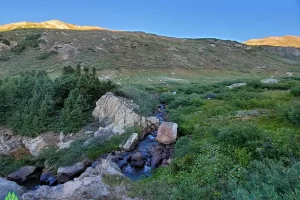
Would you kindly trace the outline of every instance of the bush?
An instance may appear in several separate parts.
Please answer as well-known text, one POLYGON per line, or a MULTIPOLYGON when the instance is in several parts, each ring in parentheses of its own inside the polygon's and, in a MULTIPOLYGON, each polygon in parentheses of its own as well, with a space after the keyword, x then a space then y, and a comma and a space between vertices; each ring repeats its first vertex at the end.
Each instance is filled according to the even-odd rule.
POLYGON ((38 60, 44 60, 48 58, 53 55, 57 54, 59 52, 55 51, 48 51, 50 52, 45 52, 40 54, 35 58, 38 60))
POLYGON ((300 86, 299 86, 292 88, 290 92, 293 96, 295 96, 299 97, 300 95, 300 86))
POLYGON ((297 103, 293 106, 291 106, 288 112, 288 117, 290 121, 291 122, 296 125, 299 126, 300 126, 300 103, 297 103))
POLYGON ((9 46, 10 46, 10 41, 6 39, 0 39, 0 41, 1 43, 6 45, 9 46))

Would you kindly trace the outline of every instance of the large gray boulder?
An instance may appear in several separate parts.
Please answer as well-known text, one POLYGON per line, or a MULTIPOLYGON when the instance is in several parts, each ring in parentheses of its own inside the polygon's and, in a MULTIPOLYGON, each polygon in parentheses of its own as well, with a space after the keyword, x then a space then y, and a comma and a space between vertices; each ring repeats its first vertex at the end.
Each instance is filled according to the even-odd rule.
POLYGON ((48 146, 48 145, 45 140, 44 140, 42 136, 39 136, 33 139, 29 138, 24 138, 23 142, 26 148, 30 151, 31 155, 36 156, 38 156, 43 149, 47 146, 48 146))
POLYGON ((22 194, 26 192, 25 188, 24 188, 20 186, 16 183, 15 182, 6 180, 0 177, 0 199, 3 200, 4 200, 6 196, 9 192, 13 192, 18 196, 16 197, 21 197, 22 194))
POLYGON ((9 174, 8 173, 7 179, 13 181, 20 183, 25 182, 27 182, 35 172, 36 171, 36 167, 32 166, 25 166, 21 168, 20 169, 9 174))
POLYGON ((170 122, 163 122, 159 127, 156 139, 159 143, 166 144, 171 144, 175 142, 177 137, 177 131, 178 125, 176 123, 170 122))
POLYGON ((130 200, 132 199, 126 196, 127 192, 125 187, 119 187, 121 186, 114 187, 107 185, 103 180, 103 176, 118 176, 122 179, 123 175, 120 170, 116 164, 110 161, 103 159, 100 164, 93 168, 90 167, 86 169, 86 171, 72 181, 70 181, 60 185, 52 187, 46 186, 42 186, 34 191, 30 191, 22 195, 23 200, 35 200, 46 199, 50 200, 65 199, 79 200, 102 199, 115 199, 130 200))
POLYGON ((58 168, 57 174, 57 178, 58 182, 63 183, 64 183, 71 180, 76 176, 81 174, 81 173, 85 171, 86 167, 84 163, 80 162, 78 163, 77 163, 72 166, 62 167, 58 168))
POLYGON ((126 128, 136 126, 141 126, 145 127, 147 124, 145 117, 140 117, 134 110, 139 107, 130 100, 115 96, 112 92, 108 92, 99 99, 96 104, 96 107, 93 112, 93 117, 98 119, 102 127, 107 127, 115 134, 120 134, 124 133, 126 128))

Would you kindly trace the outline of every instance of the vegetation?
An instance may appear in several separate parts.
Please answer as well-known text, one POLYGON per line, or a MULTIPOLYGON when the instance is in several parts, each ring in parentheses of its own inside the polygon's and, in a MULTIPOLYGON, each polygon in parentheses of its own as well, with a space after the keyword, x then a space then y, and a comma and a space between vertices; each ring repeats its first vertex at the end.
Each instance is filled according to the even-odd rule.
POLYGON ((179 123, 179 132, 181 136, 176 143, 173 161, 169 167, 156 170, 153 176, 136 183, 132 192, 133 196, 142 196, 146 199, 297 199, 300 193, 300 141, 299 120, 300 113, 299 96, 289 90, 293 91, 300 86, 300 81, 296 78, 291 79, 283 79, 277 84, 263 84, 256 80, 240 80, 248 84, 244 87, 229 89, 224 87, 234 82, 225 82, 207 85, 197 84, 177 84, 158 86, 157 91, 174 91, 178 93, 164 92, 161 96, 161 101, 167 104, 168 112, 171 121, 179 123), (206 94, 215 94, 216 99, 206 99, 206 94))
POLYGON ((91 119, 91 111, 99 97, 109 91, 113 91, 116 87, 112 82, 101 82, 91 73, 87 70, 81 72, 80 67, 76 70, 70 67, 65 67, 62 76, 53 80, 44 71, 39 71, 27 72, 13 78, 5 78, 0 81, 0 124, 5 125, 11 128, 16 132, 22 135, 31 136, 35 136, 43 132, 51 130, 69 132, 76 132, 91 119))

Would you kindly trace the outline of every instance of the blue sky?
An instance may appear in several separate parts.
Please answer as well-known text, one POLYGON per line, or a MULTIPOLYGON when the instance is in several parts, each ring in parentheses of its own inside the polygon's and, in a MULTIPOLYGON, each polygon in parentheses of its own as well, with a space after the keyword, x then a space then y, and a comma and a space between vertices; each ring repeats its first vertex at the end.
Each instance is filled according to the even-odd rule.
POLYGON ((253 38, 259 38, 269 36, 296 35, 300 36, 300 0, 79 0, 4 0, 1 2, 0 23, 1 24, 23 21, 34 21, 39 22, 54 19, 58 19, 70 23, 81 25, 95 25, 115 30, 143 31, 167 36, 197 38, 210 37, 243 41, 253 38))

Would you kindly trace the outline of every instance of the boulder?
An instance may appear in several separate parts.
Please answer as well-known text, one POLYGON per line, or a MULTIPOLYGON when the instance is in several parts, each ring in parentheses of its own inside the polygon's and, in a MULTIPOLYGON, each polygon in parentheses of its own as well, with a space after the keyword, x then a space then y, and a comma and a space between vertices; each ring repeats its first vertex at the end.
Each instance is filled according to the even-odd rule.
POLYGON ((278 80, 273 78, 269 78, 261 80, 261 83, 270 84, 277 84, 278 82, 278 80))
POLYGON ((63 184, 52 187, 46 186, 40 186, 37 190, 33 191, 29 191, 21 196, 23 200, 35 200, 46 199, 50 200, 65 199, 79 200, 102 199, 115 199, 130 200, 132 199, 126 196, 126 188, 118 186, 115 188, 111 186, 106 185, 103 181, 103 176, 116 175, 122 178, 123 176, 116 164, 112 162, 105 160, 102 160, 100 165, 98 165, 94 168, 88 167, 86 171, 72 181, 67 182, 63 184))
POLYGON ((154 168, 158 167, 158 166, 160 163, 162 159, 162 155, 158 154, 154 154, 156 155, 152 156, 151 163, 151 167, 154 168))
POLYGON ((112 92, 108 92, 99 99, 96 104, 96 107, 93 112, 93 117, 97 118, 102 127, 107 127, 115 134, 123 134, 126 128, 136 126, 146 126, 145 122, 145 118, 138 115, 134 110, 134 109, 139 107, 130 100, 115 96, 112 92))
POLYGON ((57 182, 56 178, 52 172, 46 171, 44 172, 43 172, 40 178, 41 185, 42 184, 44 184, 52 186, 53 185, 57 183, 57 182))
POLYGON ((163 122, 159 127, 156 139, 159 143, 167 144, 171 144, 175 142, 177 137, 177 131, 178 125, 176 123, 170 122, 163 122))
POLYGON ((9 192, 13 192, 18 196, 16 197, 21 197, 21 195, 25 192, 25 188, 24 188, 20 186, 16 183, 15 182, 6 180, 0 177, 0 199, 3 200, 4 200, 6 196, 9 192))
POLYGON ((148 127, 155 126, 155 127, 159 127, 160 122, 159 118, 158 118, 154 116, 150 116, 152 117, 147 117, 146 120, 148 123, 148 127))
POLYGON ((144 164, 144 162, 142 154, 139 152, 134 153, 136 154, 131 155, 130 160, 131 158, 131 165, 135 167, 142 167, 144 164))
POLYGON ((64 142, 63 141, 65 137, 64 133, 62 132, 60 132, 59 139, 60 142, 64 142))
POLYGON ((247 84, 243 82, 241 83, 236 83, 229 85, 231 86, 225 86, 230 89, 231 89, 239 87, 246 86, 247 84))
POLYGON ((36 170, 36 167, 32 166, 25 166, 21 168, 20 169, 9 174, 8 173, 7 179, 13 181, 18 182, 16 183, 21 183, 29 181, 31 177, 31 175, 33 175, 36 170))
POLYGON ((86 167, 84 163, 80 162, 72 166, 64 167, 62 167, 58 168, 57 174, 57 178, 58 182, 63 183, 64 183, 71 180, 75 177, 79 175, 83 172, 85 171, 86 167))
POLYGON ((0 129, 0 154, 3 154, 8 155, 18 149, 22 147, 23 146, 22 141, 22 137, 20 136, 14 135, 13 132, 7 129, 0 129))
POLYGON ((131 135, 127 140, 123 146, 123 149, 126 151, 132 150, 135 146, 139 140, 139 137, 137 133, 132 133, 131 135))
POLYGON ((99 130, 94 133, 94 137, 108 137, 112 135, 113 133, 108 127, 102 128, 104 127, 99 127, 99 130))
POLYGON ((99 161, 94 161, 91 165, 91 166, 89 167, 94 168, 102 163, 99 161))
POLYGON ((217 95, 213 93, 211 93, 206 95, 202 98, 210 100, 212 99, 216 99, 217 97, 217 95))
POLYGON ((58 146, 60 150, 62 149, 66 149, 70 148, 72 142, 74 142, 74 140, 68 140, 70 141, 64 142, 62 141, 58 143, 58 146))
POLYGON ((36 156, 38 156, 40 154, 41 150, 43 150, 47 145, 48 147, 48 145, 41 136, 38 137, 33 139, 27 138, 23 141, 24 144, 26 148, 30 151, 31 155, 36 156))

